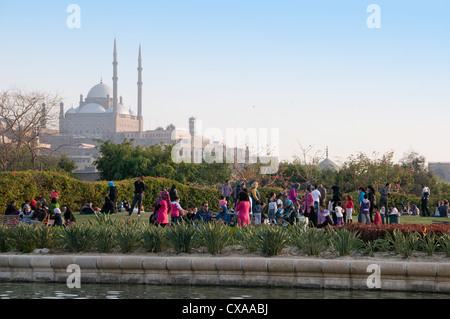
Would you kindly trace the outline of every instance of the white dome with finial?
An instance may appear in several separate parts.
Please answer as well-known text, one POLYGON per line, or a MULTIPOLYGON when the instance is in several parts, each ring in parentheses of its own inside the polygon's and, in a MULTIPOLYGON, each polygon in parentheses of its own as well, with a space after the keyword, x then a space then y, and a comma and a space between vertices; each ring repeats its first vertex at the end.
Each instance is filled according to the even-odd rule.
POLYGON ((113 96, 113 92, 111 88, 102 82, 100 82, 100 83, 91 88, 87 96, 88 99, 95 98, 105 98, 105 100, 108 96, 108 94, 111 98, 113 96))

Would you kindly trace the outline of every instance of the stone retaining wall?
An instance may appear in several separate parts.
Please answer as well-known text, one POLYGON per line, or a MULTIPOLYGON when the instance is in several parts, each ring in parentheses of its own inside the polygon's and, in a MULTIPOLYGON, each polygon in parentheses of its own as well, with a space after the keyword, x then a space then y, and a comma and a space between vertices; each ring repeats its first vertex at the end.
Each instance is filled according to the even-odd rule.
POLYGON ((201 257, 160 257, 138 256, 78 256, 56 255, 0 255, 0 281, 45 282, 65 282, 72 273, 67 271, 69 265, 75 264, 80 267, 81 283, 124 283, 170 285, 217 285, 255 287, 316 288, 325 289, 377 289, 395 291, 450 292, 450 263, 373 261, 279 258, 201 257), (368 277, 378 274, 380 287, 368 287, 368 277))

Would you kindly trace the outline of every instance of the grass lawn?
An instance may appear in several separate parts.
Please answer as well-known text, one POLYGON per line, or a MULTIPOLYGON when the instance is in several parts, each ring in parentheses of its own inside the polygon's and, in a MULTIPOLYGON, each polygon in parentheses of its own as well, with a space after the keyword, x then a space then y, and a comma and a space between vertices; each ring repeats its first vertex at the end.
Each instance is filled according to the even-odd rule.
MULTIPOLYGON (((450 218, 425 217, 416 216, 399 216, 399 224, 423 224, 427 225, 432 223, 433 220, 450 220, 450 218)), ((119 213, 111 215, 112 220, 140 220, 141 222, 148 223, 151 212, 141 212, 141 216, 139 217, 134 213, 130 217, 123 213, 119 213)), ((96 219, 95 215, 81 215, 78 213, 74 213, 77 223, 89 223, 89 221, 95 223, 96 219)), ((357 215, 352 218, 357 221, 357 215)))

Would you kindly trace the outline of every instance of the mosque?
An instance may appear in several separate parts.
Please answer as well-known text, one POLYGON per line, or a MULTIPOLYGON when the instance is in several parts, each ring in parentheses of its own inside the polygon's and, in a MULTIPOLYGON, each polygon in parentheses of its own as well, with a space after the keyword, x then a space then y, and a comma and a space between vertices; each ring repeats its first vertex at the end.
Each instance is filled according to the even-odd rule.
MULTIPOLYGON (((135 145, 149 146, 162 143, 167 144, 174 144, 178 141, 189 138, 196 133, 196 121, 194 117, 189 119, 189 130, 178 130, 171 124, 165 128, 159 127, 153 130, 143 130, 143 120, 142 111, 143 105, 142 92, 143 88, 142 73, 143 69, 142 62, 141 46, 139 46, 137 74, 137 115, 132 109, 125 106, 123 97, 118 94, 119 81, 118 72, 118 59, 116 38, 114 39, 113 60, 113 88, 101 81, 90 89, 85 98, 81 93, 78 107, 72 107, 65 111, 64 103, 60 102, 59 119, 59 130, 42 138, 41 143, 47 144, 51 150, 56 150, 60 153, 65 153, 76 162, 78 173, 91 173, 96 171, 93 163, 99 155, 95 140, 110 140, 116 143, 121 143, 126 139, 134 139, 135 145)), ((203 143, 209 143, 206 139, 203 143)))

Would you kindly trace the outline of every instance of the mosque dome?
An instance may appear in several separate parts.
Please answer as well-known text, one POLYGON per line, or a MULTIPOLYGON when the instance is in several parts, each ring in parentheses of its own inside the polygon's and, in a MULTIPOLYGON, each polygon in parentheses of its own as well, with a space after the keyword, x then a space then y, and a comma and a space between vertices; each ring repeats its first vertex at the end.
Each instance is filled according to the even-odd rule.
POLYGON ((317 165, 317 169, 322 170, 328 170, 335 171, 339 171, 339 167, 332 161, 328 158, 327 158, 321 162, 317 165))
POLYGON ((77 114, 78 113, 76 109, 72 107, 65 113, 68 114, 77 114))
POLYGON ((101 105, 96 103, 89 103, 85 105, 80 109, 79 114, 94 113, 104 113, 106 112, 105 108, 101 105))
POLYGON ((87 98, 91 99, 92 98, 107 98, 109 94, 110 98, 111 97, 113 96, 113 92, 111 88, 103 83, 104 82, 102 82, 92 87, 87 96, 87 98))

